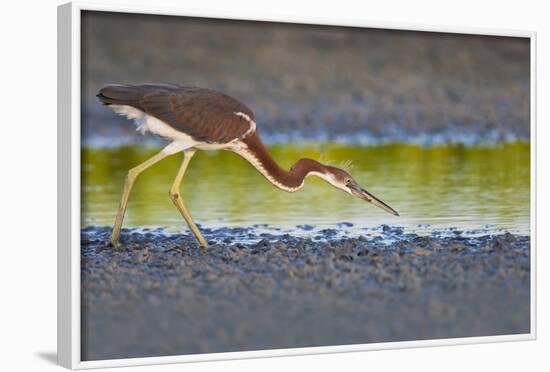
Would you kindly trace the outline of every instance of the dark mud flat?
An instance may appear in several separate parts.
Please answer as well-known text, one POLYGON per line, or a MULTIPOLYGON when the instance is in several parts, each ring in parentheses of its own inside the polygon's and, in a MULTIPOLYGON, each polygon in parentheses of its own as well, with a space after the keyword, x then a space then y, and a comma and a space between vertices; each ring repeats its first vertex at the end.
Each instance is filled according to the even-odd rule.
POLYGON ((460 233, 425 236, 404 233, 388 227, 382 235, 353 238, 328 238, 324 241, 281 235, 262 234, 257 237, 253 230, 239 229, 205 230, 205 236, 213 242, 208 250, 200 249, 189 235, 168 235, 161 231, 127 230, 123 232, 124 252, 102 249, 110 233, 109 228, 87 228, 82 231, 82 359, 89 360, 349 344, 427 339, 528 333, 530 326, 530 237, 508 234, 465 237, 460 233), (244 244, 236 242, 235 237, 242 241, 258 241, 244 244))

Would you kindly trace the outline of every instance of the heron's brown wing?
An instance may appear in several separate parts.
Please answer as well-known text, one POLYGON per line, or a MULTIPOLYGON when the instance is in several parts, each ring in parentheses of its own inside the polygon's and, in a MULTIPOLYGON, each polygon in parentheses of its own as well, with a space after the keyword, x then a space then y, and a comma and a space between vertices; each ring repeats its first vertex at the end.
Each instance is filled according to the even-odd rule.
POLYGON ((137 103, 138 108, 166 123, 175 129, 192 137, 196 140, 211 143, 226 143, 244 136, 249 132, 252 124, 248 119, 239 113, 245 114, 250 120, 254 120, 254 116, 251 110, 234 98, 218 92, 202 88, 186 87, 161 87, 156 89, 152 87, 137 103))

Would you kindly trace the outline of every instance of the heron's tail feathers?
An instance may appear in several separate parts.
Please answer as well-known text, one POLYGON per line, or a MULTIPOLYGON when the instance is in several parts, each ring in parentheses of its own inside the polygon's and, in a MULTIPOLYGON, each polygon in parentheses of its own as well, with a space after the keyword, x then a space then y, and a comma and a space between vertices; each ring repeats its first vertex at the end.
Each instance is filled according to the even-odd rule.
POLYGON ((131 105, 136 103, 143 97, 143 93, 139 87, 130 85, 120 84, 108 84, 101 88, 97 95, 98 99, 105 105, 109 105, 113 104, 118 105, 131 105))

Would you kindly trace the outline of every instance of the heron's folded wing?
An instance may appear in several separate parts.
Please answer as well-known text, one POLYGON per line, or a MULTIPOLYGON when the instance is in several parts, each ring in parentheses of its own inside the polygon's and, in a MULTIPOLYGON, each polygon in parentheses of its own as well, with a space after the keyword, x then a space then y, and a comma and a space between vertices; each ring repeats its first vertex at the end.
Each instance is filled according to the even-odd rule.
POLYGON ((246 106, 233 98, 218 92, 200 88, 184 87, 153 90, 144 95, 139 102, 139 108, 169 125, 175 129, 192 137, 196 140, 211 143, 226 143, 244 136, 248 133, 252 126, 253 114, 246 106))

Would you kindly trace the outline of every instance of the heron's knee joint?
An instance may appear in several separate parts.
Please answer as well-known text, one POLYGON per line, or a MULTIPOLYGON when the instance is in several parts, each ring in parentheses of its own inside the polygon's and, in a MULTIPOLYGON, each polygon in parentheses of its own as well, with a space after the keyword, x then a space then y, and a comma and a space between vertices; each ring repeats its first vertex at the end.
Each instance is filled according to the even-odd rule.
POLYGON ((137 176, 140 173, 137 170, 131 169, 128 172, 127 176, 127 180, 134 180, 137 176))
POLYGON ((170 198, 175 201, 176 200, 180 197, 180 193, 176 191, 170 190, 169 193, 170 198))

